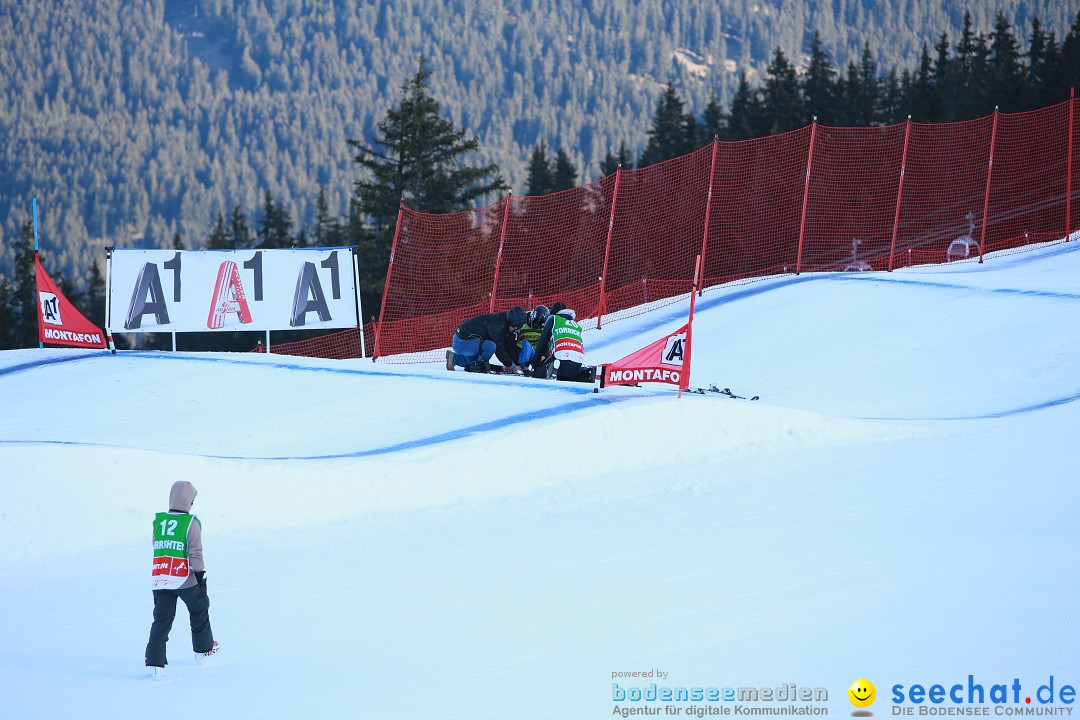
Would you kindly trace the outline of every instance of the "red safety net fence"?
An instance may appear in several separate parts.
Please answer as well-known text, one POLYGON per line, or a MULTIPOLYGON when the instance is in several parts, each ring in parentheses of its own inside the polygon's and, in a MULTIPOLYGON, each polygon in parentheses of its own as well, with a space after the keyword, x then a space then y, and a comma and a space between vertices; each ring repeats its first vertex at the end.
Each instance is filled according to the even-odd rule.
MULTIPOLYGON (((509 196, 483 208, 449 214, 430 214, 401 208, 379 322, 365 328, 367 355, 392 361, 441 361, 456 325, 474 314, 562 301, 599 326, 672 302, 691 291, 695 255, 703 255, 705 287, 792 273, 872 270, 885 271, 912 265, 981 259, 986 253, 1070 238, 1072 197, 1080 181, 1080 141, 1075 100, 1030 112, 992 115, 965 122, 852 128, 813 125, 780 135, 735 142, 715 142, 687 155, 641 169, 620 171, 587 185, 543 196, 509 196)), ((276 352, 334 357, 359 357, 358 334, 355 330, 271 349, 276 352)))

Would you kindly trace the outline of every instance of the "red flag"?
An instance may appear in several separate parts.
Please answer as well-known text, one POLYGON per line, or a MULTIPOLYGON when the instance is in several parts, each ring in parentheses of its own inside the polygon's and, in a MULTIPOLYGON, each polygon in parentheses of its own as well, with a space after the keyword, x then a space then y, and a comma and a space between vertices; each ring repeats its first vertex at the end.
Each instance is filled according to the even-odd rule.
POLYGON ((689 370, 689 322, 678 330, 615 362, 604 366, 603 385, 625 385, 646 382, 669 383, 684 389, 688 386, 689 370))
POLYGON ((104 333, 81 314, 59 290, 41 264, 40 259, 35 255, 38 302, 38 315, 39 341, 43 343, 90 348, 106 348, 104 333))
POLYGON ((615 363, 605 366, 601 386, 636 384, 642 382, 656 382, 676 385, 679 389, 679 397, 689 386, 692 329, 697 291, 700 286, 701 255, 696 257, 690 300, 688 322, 678 330, 623 358, 615 363))

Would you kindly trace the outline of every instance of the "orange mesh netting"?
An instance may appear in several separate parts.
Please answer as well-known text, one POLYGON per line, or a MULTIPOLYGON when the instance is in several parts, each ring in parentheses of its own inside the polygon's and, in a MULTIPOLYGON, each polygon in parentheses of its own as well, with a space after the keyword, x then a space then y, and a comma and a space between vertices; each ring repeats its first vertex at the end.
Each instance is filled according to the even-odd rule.
MULTIPOLYGON (((687 155, 636 170, 624 170, 587 185, 544 196, 509 196, 483 208, 440 216, 402 208, 379 321, 365 330, 367 354, 393 361, 440 361, 456 325, 473 314, 563 301, 578 312, 578 320, 616 321, 690 292, 695 256, 703 254, 705 287, 795 272, 893 269, 910 265, 980 259, 984 253, 1069 237, 1072 197, 1080 180, 1080 132, 1074 100, 1032 112, 992 115, 965 122, 850 128, 813 125, 780 135, 736 142, 715 142, 687 155)), ((341 357, 359 357, 358 333, 353 330, 272 348, 273 352, 341 357)))

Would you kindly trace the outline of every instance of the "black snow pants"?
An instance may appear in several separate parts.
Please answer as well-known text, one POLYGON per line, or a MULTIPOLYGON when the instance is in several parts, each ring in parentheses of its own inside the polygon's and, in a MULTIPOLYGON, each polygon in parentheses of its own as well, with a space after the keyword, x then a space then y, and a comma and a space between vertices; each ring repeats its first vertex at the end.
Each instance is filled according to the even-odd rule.
POLYGON ((154 590, 154 619, 151 627, 149 639, 145 652, 145 666, 163 667, 167 664, 166 645, 175 615, 177 598, 183 600, 189 612, 192 637, 192 650, 197 653, 207 652, 212 649, 214 641, 209 619, 209 598, 198 598, 199 585, 179 590, 154 590))

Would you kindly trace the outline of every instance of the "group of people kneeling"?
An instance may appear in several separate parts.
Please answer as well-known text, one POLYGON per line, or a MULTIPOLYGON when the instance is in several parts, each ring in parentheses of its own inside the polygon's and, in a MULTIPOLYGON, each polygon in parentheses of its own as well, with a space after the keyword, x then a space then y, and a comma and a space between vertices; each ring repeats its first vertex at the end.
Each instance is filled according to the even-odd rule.
POLYGON ((502 366, 503 372, 541 378, 592 382, 595 378, 595 368, 584 366, 583 328, 576 320, 576 313, 561 302, 556 302, 550 309, 541 304, 527 312, 522 306, 516 306, 505 312, 481 314, 466 320, 455 331, 450 349, 446 353, 446 368, 451 371, 461 366, 468 372, 488 373, 500 369, 490 364, 493 355, 502 366))

